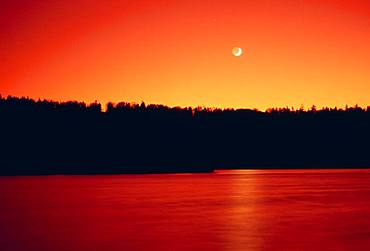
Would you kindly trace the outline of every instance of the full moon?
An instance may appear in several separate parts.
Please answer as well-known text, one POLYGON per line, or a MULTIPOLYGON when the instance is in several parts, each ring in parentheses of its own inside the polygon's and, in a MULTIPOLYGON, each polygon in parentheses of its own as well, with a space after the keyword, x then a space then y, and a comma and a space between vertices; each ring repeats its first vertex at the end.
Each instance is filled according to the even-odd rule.
POLYGON ((241 56, 243 52, 242 48, 238 47, 233 47, 232 50, 232 54, 237 57, 241 56))

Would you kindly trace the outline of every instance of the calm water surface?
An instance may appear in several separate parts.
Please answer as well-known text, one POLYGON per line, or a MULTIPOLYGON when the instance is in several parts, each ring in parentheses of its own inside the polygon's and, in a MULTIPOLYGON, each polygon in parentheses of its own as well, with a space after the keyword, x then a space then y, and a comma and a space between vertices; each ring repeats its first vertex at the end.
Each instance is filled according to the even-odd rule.
POLYGON ((0 250, 42 251, 125 250, 370 250, 370 170, 256 170, 243 171, 234 170, 203 174, 126 175, 80 176, 8 177, 0 177, 0 250))

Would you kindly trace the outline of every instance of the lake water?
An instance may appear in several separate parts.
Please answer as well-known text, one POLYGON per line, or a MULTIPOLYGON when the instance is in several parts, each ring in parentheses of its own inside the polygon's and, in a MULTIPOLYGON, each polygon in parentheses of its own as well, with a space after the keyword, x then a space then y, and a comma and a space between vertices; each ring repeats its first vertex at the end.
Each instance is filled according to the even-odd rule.
POLYGON ((49 250, 53 251, 118 250, 299 250, 370 250, 370 170, 234 170, 203 174, 114 175, 72 176, 0 177, 0 250, 40 251, 49 250))

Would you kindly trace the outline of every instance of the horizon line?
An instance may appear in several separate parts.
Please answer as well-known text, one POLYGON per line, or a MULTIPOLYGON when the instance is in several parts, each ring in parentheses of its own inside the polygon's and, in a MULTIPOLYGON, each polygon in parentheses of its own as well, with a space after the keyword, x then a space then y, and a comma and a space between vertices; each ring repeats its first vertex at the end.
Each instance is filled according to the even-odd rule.
POLYGON ((0 99, 6 100, 10 98, 17 99, 23 99, 30 100, 36 102, 46 102, 63 104, 70 103, 84 104, 87 107, 95 104, 101 106, 101 111, 106 113, 109 105, 113 105, 114 109, 118 105, 126 105, 131 107, 135 107, 143 105, 146 107, 151 106, 161 106, 172 109, 178 108, 183 109, 200 110, 215 111, 219 110, 224 111, 228 111, 247 110, 259 112, 286 111, 318 111, 333 110, 344 111, 350 109, 360 109, 365 111, 370 109, 370 104, 365 106, 361 106, 357 104, 353 105, 335 106, 323 106, 320 108, 316 105, 313 104, 309 106, 306 106, 302 104, 298 107, 292 106, 280 106, 270 107, 263 110, 257 108, 245 107, 222 107, 195 105, 185 106, 177 105, 173 106, 161 103, 147 103, 144 101, 139 102, 133 101, 116 101, 118 102, 109 101, 105 103, 99 102, 96 100, 92 102, 82 101, 76 99, 66 100, 59 100, 44 98, 34 98, 27 96, 19 96, 11 95, 3 96, 0 92, 0 99))

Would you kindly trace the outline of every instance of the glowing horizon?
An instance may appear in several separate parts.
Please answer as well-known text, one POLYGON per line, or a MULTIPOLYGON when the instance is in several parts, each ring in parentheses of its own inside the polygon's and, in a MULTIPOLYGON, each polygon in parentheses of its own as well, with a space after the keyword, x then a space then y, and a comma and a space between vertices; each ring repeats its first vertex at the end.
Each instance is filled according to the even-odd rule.
POLYGON ((21 0, 13 0, 2 4, 0 20, 0 94, 61 101, 75 100, 89 103, 96 100, 104 106, 108 102, 116 103, 121 101, 184 107, 255 108, 263 111, 268 108, 279 107, 339 107, 358 105, 364 107, 370 105, 370 75, 368 71, 370 64, 370 2, 361 0, 310 0, 276 2, 267 0, 261 1, 152 1, 148 0, 126 1, 97 1, 69 0, 52 3, 38 3, 21 0), (243 47, 243 56, 235 57, 231 52, 233 47, 243 47))

